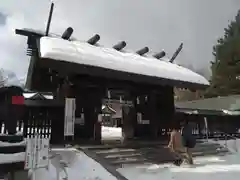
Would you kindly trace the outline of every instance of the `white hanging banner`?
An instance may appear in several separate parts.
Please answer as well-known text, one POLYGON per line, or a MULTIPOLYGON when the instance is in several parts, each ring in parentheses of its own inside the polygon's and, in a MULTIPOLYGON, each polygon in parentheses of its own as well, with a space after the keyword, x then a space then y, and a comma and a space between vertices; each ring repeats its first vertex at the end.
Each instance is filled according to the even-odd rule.
POLYGON ((66 98, 65 101, 65 117, 64 132, 64 136, 74 136, 74 130, 75 118, 76 102, 75 98, 66 98))

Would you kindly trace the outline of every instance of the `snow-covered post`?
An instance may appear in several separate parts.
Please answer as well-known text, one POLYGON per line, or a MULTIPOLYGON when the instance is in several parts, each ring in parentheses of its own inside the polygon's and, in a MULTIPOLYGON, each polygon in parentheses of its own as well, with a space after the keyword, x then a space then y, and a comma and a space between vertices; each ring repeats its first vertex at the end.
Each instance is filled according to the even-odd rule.
POLYGON ((38 161, 37 163, 38 159, 37 161, 38 155, 38 148, 39 150, 38 144, 38 140, 39 136, 37 133, 34 138, 33 154, 33 160, 32 173, 33 171, 32 176, 32 180, 35 180, 36 178, 36 171, 38 164, 37 165, 38 161))
POLYGON ((204 117, 205 131, 206 137, 207 143, 208 141, 208 122, 206 117, 204 117))
POLYGON ((60 168, 58 167, 56 167, 56 180, 60 180, 60 168))
POLYGON ((35 180, 35 171, 40 168, 48 168, 49 162, 49 139, 45 138, 41 138, 37 133, 33 138, 28 138, 27 141, 27 147, 25 159, 25 169, 28 170, 32 170, 32 180, 35 180))

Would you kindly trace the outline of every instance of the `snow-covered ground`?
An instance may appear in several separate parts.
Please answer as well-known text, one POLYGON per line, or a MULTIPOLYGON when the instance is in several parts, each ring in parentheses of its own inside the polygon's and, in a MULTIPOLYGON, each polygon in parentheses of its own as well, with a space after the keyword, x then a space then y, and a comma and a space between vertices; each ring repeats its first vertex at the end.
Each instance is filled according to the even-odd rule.
POLYGON ((122 128, 108 127, 106 127, 102 126, 102 139, 105 140, 117 139, 121 139, 122 137, 122 128))
MULTIPOLYGON (((128 179, 132 180, 136 179, 141 180, 149 179, 153 180, 157 180, 160 178, 166 180, 173 180, 171 179, 180 180, 200 180, 204 179, 217 180, 235 180, 239 179, 240 175, 240 152, 235 152, 237 148, 240 151, 240 141, 229 140, 227 143, 227 147, 233 152, 231 155, 222 156, 202 157, 194 158, 195 164, 194 166, 189 166, 184 164, 180 167, 177 167, 170 164, 157 164, 137 166, 129 166, 118 169, 119 172, 128 179)), ((67 176, 62 169, 66 169, 68 180, 114 180, 118 179, 115 177, 106 170, 98 163, 84 154, 84 153, 73 148, 67 148, 63 149, 52 149, 51 155, 52 155, 49 167, 49 169, 40 169, 36 171, 36 180, 56 180, 56 169, 60 168, 62 170, 60 173, 60 180, 61 180, 67 176)), ((117 138, 121 137, 121 128, 113 128, 103 127, 102 131, 103 137, 110 138, 117 138)), ((226 141, 219 141, 219 144, 226 145, 226 141)), ((23 158, 22 153, 20 158, 23 158)), ((0 157, 1 159, 5 157, 0 157)))
MULTIPOLYGON (((174 179, 177 180, 200 180, 204 179, 217 180, 224 180, 226 179, 231 180, 235 180, 239 179, 240 175, 240 139, 236 140, 218 141, 218 143, 228 148, 232 154, 223 156, 201 157, 195 158, 194 161, 195 164, 192 166, 185 164, 179 167, 177 167, 171 164, 157 164, 149 165, 134 167, 124 167, 117 170, 129 180, 134 179, 142 180, 147 179, 156 180, 160 177, 166 180, 174 179)), ((209 140, 208 143, 214 142, 209 140)))
MULTIPOLYGON (((180 167, 177 167, 170 164, 163 164, 161 165, 157 164, 134 167, 124 167, 117 170, 128 179, 132 180, 137 178, 139 180, 143 180, 147 179, 156 180, 160 178, 166 180, 173 180, 171 179, 180 180, 197 180, 201 180, 205 178, 212 180, 220 180, 222 179, 235 180, 239 179, 240 175, 240 153, 236 152, 234 146, 236 146, 240 151, 240 139, 237 143, 233 140, 229 140, 227 143, 228 146, 234 153, 230 155, 223 156, 201 157, 195 159, 195 165, 191 167, 185 164, 180 167)), ((69 178, 69 180, 73 180, 78 179, 78 180, 87 179, 91 180, 94 179, 102 179, 106 180, 113 179, 117 179, 107 171, 99 164, 87 156, 82 152, 77 152, 76 154, 75 158, 71 157, 65 153, 65 159, 72 159, 72 162, 67 169, 69 178)), ((107 138, 114 138, 121 137, 121 128, 115 128, 103 127, 103 136, 107 138)), ((48 173, 45 170, 45 175, 40 175, 42 179, 38 180, 46 179, 47 174, 50 174, 52 179, 56 177, 55 169, 53 163, 50 166, 48 173)), ((219 141, 220 144, 225 145, 225 141, 219 141)), ((68 149, 73 152, 76 152, 75 150, 68 149)), ((39 170, 38 174, 39 173, 44 170, 39 170)), ((62 177, 64 176, 62 172, 62 177)))
MULTIPOLYGON (((195 159, 195 165, 191 167, 185 164, 180 167, 177 167, 170 164, 164 164, 160 165, 156 164, 146 166, 130 167, 125 167, 117 170, 125 177, 130 180, 136 179, 141 180, 149 179, 153 180, 161 178, 165 180, 173 180, 171 179, 180 180, 201 180, 204 178, 212 180, 235 180, 239 179, 240 173, 240 156, 239 152, 234 154, 225 156, 200 157, 195 159)), ((41 169, 36 172, 37 180, 42 180, 46 179, 53 180, 56 178, 56 167, 62 166, 60 162, 62 161, 66 163, 68 167, 66 168, 69 180, 116 180, 116 178, 112 175, 99 164, 87 156, 82 152, 80 152, 72 148, 68 149, 53 149, 53 152, 60 154, 62 158, 53 158, 50 165, 49 170, 41 169)), ((65 174, 61 172, 61 178, 65 178, 65 174)))
POLYGON ((165 180, 169 180, 173 179, 178 180, 201 180, 205 179, 216 180, 224 180, 226 179, 231 180, 235 180, 239 179, 240 175, 240 154, 233 154, 235 155, 230 155, 223 157, 219 157, 215 156, 211 157, 200 157, 195 159, 195 165, 193 166, 185 165, 185 164, 180 167, 177 167, 173 165, 169 164, 157 165, 158 164, 146 166, 132 167, 127 167, 119 169, 118 170, 120 173, 130 180, 133 179, 143 180, 147 179, 156 180, 160 177, 165 180))

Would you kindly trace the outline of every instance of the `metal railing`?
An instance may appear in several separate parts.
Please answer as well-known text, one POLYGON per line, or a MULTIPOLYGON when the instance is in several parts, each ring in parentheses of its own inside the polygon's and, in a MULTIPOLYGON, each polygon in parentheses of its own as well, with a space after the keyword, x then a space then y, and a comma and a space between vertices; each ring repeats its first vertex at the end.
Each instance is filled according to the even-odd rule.
MULTIPOLYGON (((225 140, 224 144, 225 148, 229 149, 231 148, 236 152, 238 152, 238 138, 232 135, 225 132, 219 131, 217 131, 217 133, 225 135, 224 136, 224 140, 225 140), (230 139, 234 140, 233 142, 233 146, 231 147, 228 146, 228 140, 230 139)), ((209 135, 208 126, 208 122, 207 118, 204 118, 204 124, 206 139, 208 142, 209 135)))
POLYGON ((218 133, 223 134, 224 135, 224 139, 225 143, 224 141, 224 146, 229 149, 230 148, 234 150, 236 152, 238 152, 238 138, 232 135, 225 132, 218 131, 218 133), (233 140, 233 143, 231 147, 229 147, 228 142, 229 140, 233 140))

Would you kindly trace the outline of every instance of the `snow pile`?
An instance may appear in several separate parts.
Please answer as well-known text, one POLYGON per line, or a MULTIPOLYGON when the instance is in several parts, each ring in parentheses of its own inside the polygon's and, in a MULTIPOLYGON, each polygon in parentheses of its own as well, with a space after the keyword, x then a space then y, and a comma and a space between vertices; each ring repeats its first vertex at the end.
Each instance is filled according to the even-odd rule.
POLYGON ((102 126, 102 138, 103 140, 112 139, 121 139, 122 137, 122 128, 110 127, 108 127, 102 126))
POLYGON ((21 153, 7 154, 0 154, 0 164, 2 164, 14 162, 21 162, 25 160, 25 152, 19 152, 21 153))
POLYGON ((14 143, 4 142, 0 141, 0 147, 5 147, 18 146, 22 146, 26 145, 26 141, 25 140, 20 142, 14 143))
MULTIPOLYGON (((68 148, 70 149, 52 149, 53 155, 58 153, 58 157, 54 157, 52 159, 48 170, 44 169, 40 169, 36 171, 36 180, 55 180, 56 178, 56 167, 59 168, 65 168, 62 166, 65 166, 66 172, 67 172, 68 180, 118 180, 106 170, 98 163, 84 154, 84 153, 72 148, 68 148), (61 162, 60 160, 58 163, 59 157, 60 155, 61 162), (64 164, 65 161, 65 165, 62 164, 64 164)), ((60 179, 65 178, 66 176, 62 170, 60 173, 60 179)))
MULTIPOLYGON (((16 152, 11 154, 8 154, 0 153, 0 164, 3 164, 15 162, 23 162, 25 159, 25 152, 14 151, 16 152)), ((0 152, 2 147, 3 148, 5 149, 9 147, 16 146, 26 146, 26 142, 24 139, 24 141, 13 143, 8 142, 4 142, 0 141, 0 152)))
MULTIPOLYGON (((44 168, 35 170, 35 174, 36 180, 57 180, 57 175, 56 170, 59 169, 60 171, 60 179, 63 179, 67 177, 68 180, 118 180, 98 163, 84 154, 84 153, 73 148, 65 148, 61 149, 51 149, 49 168, 47 169, 44 168)), ((1 163, 11 162, 15 162, 24 161, 25 157, 25 152, 20 153, 10 154, 0 154, 1 163)), ((29 176, 32 176, 33 173, 30 169, 29 176)))

